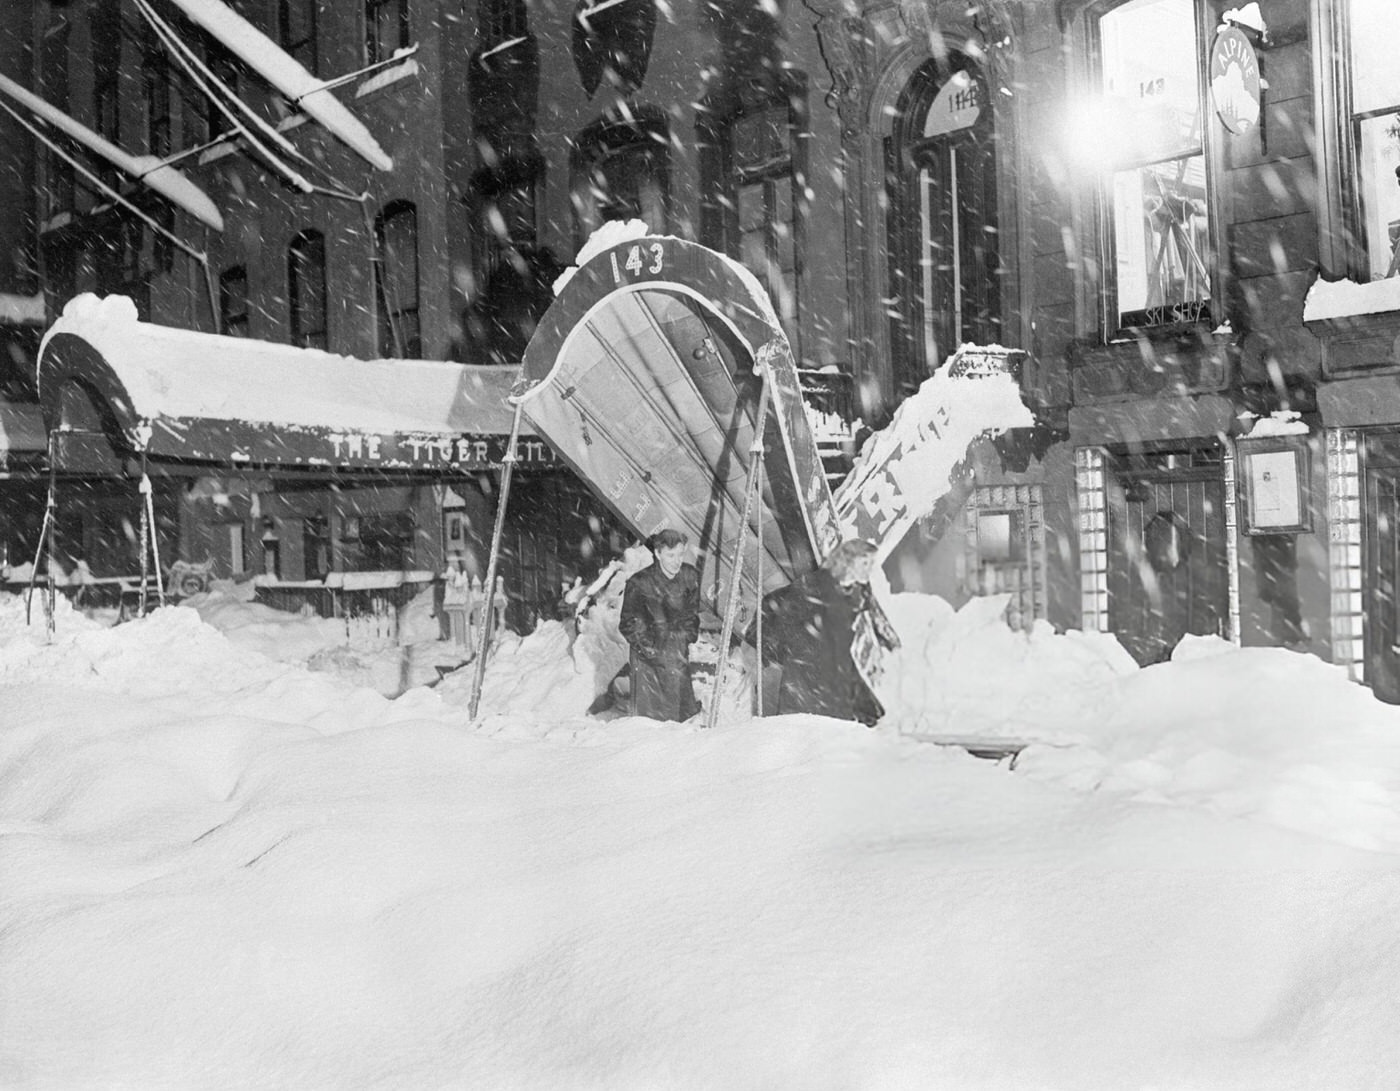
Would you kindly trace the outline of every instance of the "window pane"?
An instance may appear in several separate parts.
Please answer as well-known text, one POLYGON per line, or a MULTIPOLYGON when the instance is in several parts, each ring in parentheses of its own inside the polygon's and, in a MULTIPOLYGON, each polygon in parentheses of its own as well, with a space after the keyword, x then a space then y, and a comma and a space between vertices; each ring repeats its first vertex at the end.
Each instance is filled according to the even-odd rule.
POLYGON ((1209 238, 1203 157, 1192 157, 1114 174, 1112 185, 1114 234, 1117 263, 1118 308, 1124 325, 1203 320, 1210 293, 1209 238))
POLYGON ((1400 230, 1400 178, 1396 173, 1400 166, 1400 118, 1392 113, 1357 123, 1358 160, 1360 165, 1359 185, 1364 232, 1372 277, 1380 278, 1388 275, 1400 230))
POLYGON ((1202 142, 1197 40, 1193 0, 1133 0, 1104 15, 1099 22, 1102 57, 1102 84, 1108 107, 1106 138, 1114 142, 1113 157, 1116 162, 1150 162, 1198 150, 1202 142))
POLYGON ((1353 111, 1359 113, 1400 105, 1400 66, 1396 59, 1396 49, 1400 39, 1400 5, 1394 0, 1352 0, 1350 7, 1353 111))

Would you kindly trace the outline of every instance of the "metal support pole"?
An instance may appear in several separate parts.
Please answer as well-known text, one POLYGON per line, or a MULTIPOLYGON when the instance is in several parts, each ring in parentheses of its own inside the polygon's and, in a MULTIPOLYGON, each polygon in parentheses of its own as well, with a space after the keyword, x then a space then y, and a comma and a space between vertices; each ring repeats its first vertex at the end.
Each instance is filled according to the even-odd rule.
MULTIPOLYGON (((763 539, 763 509, 760 503, 757 528, 755 532, 757 548, 756 563, 757 605, 755 617, 755 646, 756 654, 755 677, 755 715, 761 718, 764 714, 763 691, 764 676, 763 669, 763 611, 764 585, 763 562, 765 547, 763 539)), ((758 461, 758 475, 757 496, 761 499, 763 492, 763 475, 764 471, 763 458, 764 450, 760 442, 755 456, 758 461)))
POLYGON ((152 484, 144 469, 140 489, 143 496, 144 508, 143 515, 149 528, 150 551, 153 564, 155 583, 160 607, 166 605, 162 566, 160 560, 157 526, 154 509, 152 484))
POLYGON ((495 590, 500 548, 514 467, 517 460, 516 448, 522 420, 523 404, 517 401, 506 452, 502 460, 502 477, 485 583, 483 589, 484 602, 480 624, 468 718, 473 722, 477 717, 484 677, 486 655, 490 639, 494 610, 495 590))
MULTIPOLYGON (((746 486, 744 508, 734 552, 734 566, 722 628, 715 678, 706 727, 713 728, 716 724, 731 639, 741 591, 742 562, 748 529, 760 481, 764 451, 763 438, 770 395, 769 379, 764 372, 756 419, 746 486)), ((761 585, 758 590, 761 608, 762 589, 761 585)))
POLYGON ((139 489, 141 507, 140 524, 140 574, 138 616, 143 618, 146 613, 149 563, 148 552, 148 540, 151 530, 145 499, 145 492, 149 485, 149 479, 146 472, 147 460, 144 449, 141 456, 141 478, 139 489))
POLYGON ((25 604, 26 626, 30 624, 32 597, 36 582, 40 557, 47 556, 46 588, 44 594, 47 634, 51 639, 54 629, 54 566, 55 562, 53 534, 56 523, 56 469, 54 436, 51 431, 48 438, 49 480, 45 511, 31 569, 25 604))

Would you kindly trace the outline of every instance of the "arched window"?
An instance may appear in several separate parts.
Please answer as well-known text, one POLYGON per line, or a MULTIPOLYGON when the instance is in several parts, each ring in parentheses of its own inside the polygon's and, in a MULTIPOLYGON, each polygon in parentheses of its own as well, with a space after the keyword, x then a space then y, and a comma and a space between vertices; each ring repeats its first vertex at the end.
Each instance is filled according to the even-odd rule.
POLYGON ((889 278, 887 305, 895 386, 901 396, 913 391, 961 342, 993 343, 999 341, 1002 273, 998 250, 997 187, 992 109, 981 69, 968 55, 951 50, 945 57, 931 58, 918 68, 897 102, 892 133, 885 139, 889 278))
POLYGON ((386 206, 376 219, 375 283, 378 324, 378 349, 380 357, 417 358, 423 356, 419 314, 418 238, 415 205, 406 201, 396 201, 386 206))
POLYGON ((320 232, 308 230, 296 235, 288 251, 288 291, 291 343, 296 346, 327 349, 327 312, 326 257, 324 236, 320 232))
POLYGON ((572 194, 575 213, 578 246, 604 221, 642 219, 653 233, 665 233, 669 222, 669 130, 664 112, 656 108, 640 107, 629 110, 627 117, 606 118, 589 127, 575 140, 572 194))

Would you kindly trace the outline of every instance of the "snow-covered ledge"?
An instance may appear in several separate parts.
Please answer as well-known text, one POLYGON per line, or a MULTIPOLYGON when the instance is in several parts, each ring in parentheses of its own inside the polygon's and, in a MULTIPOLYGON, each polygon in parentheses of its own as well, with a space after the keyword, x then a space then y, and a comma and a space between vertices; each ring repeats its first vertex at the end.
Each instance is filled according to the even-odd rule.
POLYGON ((1304 303, 1303 324, 1322 341, 1324 375, 1336 376, 1390 368, 1400 365, 1400 276, 1363 283, 1347 280, 1331 282, 1319 279, 1310 288, 1304 303))
POLYGON ((1309 290, 1304 305, 1304 323, 1323 322, 1340 319, 1400 313, 1400 277, 1391 277, 1386 279, 1360 283, 1351 280, 1329 281, 1318 279, 1309 290))

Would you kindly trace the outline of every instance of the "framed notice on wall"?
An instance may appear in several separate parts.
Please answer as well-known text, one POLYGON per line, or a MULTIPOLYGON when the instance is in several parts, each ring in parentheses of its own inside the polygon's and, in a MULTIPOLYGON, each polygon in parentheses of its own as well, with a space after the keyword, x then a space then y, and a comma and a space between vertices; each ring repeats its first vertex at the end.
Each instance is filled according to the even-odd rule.
POLYGON ((1312 530, 1308 484, 1310 477, 1310 454, 1306 434, 1240 439, 1237 444, 1243 531, 1250 535, 1304 533, 1312 530))

